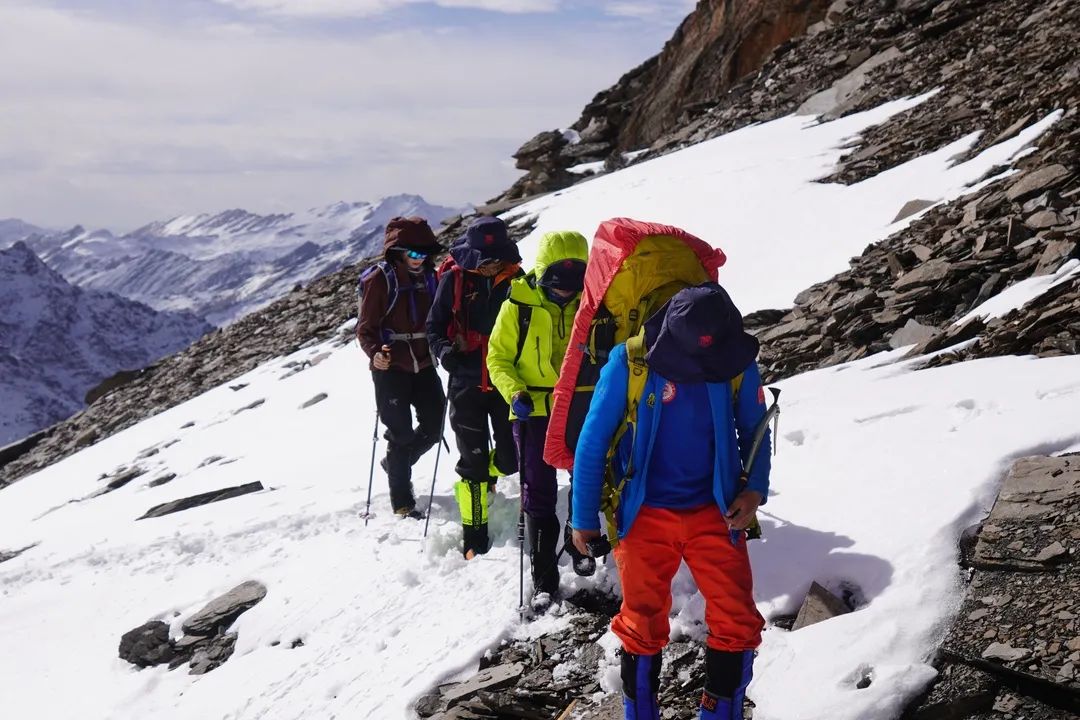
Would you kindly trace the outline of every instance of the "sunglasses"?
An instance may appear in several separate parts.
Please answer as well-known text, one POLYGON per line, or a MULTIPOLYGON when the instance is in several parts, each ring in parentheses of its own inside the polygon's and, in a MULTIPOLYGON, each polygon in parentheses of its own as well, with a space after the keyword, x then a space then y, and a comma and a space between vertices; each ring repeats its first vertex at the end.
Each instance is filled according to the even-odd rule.
POLYGON ((407 258, 415 260, 422 260, 427 257, 427 253, 421 252, 414 250, 405 250, 404 253, 407 258))

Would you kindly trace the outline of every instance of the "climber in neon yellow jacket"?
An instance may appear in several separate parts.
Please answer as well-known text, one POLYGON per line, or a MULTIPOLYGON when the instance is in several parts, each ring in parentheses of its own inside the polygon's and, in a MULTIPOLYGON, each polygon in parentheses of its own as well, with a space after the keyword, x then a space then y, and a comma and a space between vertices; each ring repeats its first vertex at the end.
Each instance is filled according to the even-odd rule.
MULTIPOLYGON (((534 269, 526 275, 513 281, 508 300, 501 308, 490 337, 487 362, 489 378, 510 406, 524 474, 521 481, 530 549, 534 590, 534 606, 543 607, 557 595, 559 579, 556 554, 560 525, 556 511, 557 499, 556 470, 542 460, 552 393, 572 334, 574 317, 580 301, 588 255, 587 240, 577 231, 548 232, 541 239, 534 269)), ((565 543, 577 573, 589 576, 595 569, 594 559, 579 554, 572 543, 565 543)))

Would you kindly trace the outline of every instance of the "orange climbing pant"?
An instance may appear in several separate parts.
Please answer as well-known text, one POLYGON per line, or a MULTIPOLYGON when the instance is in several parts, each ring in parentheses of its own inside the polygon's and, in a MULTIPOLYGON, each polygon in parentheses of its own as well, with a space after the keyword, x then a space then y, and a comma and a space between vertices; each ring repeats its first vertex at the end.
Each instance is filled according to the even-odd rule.
POLYGON ((708 629, 707 647, 723 651, 740 651, 756 649, 760 643, 764 621, 753 602, 751 570, 744 533, 739 533, 737 544, 732 544, 728 527, 717 505, 709 505, 687 510, 674 510, 642 506, 629 532, 615 548, 615 557, 623 592, 621 610, 612 621, 612 629, 629 653, 648 655, 659 653, 669 640, 669 614, 672 602, 671 582, 682 560, 686 562, 705 601, 705 618, 708 629))

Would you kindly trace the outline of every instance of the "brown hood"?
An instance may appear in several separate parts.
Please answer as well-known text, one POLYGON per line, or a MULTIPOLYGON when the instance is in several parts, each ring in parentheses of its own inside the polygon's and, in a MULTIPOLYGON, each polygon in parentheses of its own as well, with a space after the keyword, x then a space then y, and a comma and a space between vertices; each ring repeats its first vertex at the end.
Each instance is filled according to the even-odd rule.
POLYGON ((442 249, 427 221, 423 218, 414 216, 415 217, 395 217, 388 221, 385 231, 384 242, 384 254, 394 248, 401 248, 412 249, 429 253, 435 253, 442 249))

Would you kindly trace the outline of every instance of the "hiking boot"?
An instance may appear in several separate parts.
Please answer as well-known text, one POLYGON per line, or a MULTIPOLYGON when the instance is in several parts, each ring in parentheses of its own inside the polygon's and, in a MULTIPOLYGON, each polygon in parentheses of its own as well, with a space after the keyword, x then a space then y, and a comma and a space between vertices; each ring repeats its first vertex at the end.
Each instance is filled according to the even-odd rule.
POLYGON ((403 507, 395 509, 394 514, 400 519, 410 518, 416 520, 420 520, 424 518, 424 515, 422 511, 418 510, 414 507, 403 507))
POLYGON ((555 515, 541 517, 526 516, 526 529, 529 540, 530 556, 534 593, 555 596, 559 590, 559 572, 556 553, 560 523, 555 515))
POLYGON ((463 555, 466 560, 471 560, 477 556, 487 553, 491 546, 491 542, 489 537, 487 523, 479 525, 463 525, 463 555))
POLYGON ((552 605, 558 603, 558 598, 547 592, 534 592, 529 604, 531 611, 536 615, 544 614, 550 609, 552 605))
POLYGON ((573 543, 572 538, 572 529, 568 522, 564 529, 564 547, 571 558, 574 571, 578 576, 587 577, 591 576, 595 573, 596 567, 596 559, 590 556, 581 554, 573 543))

